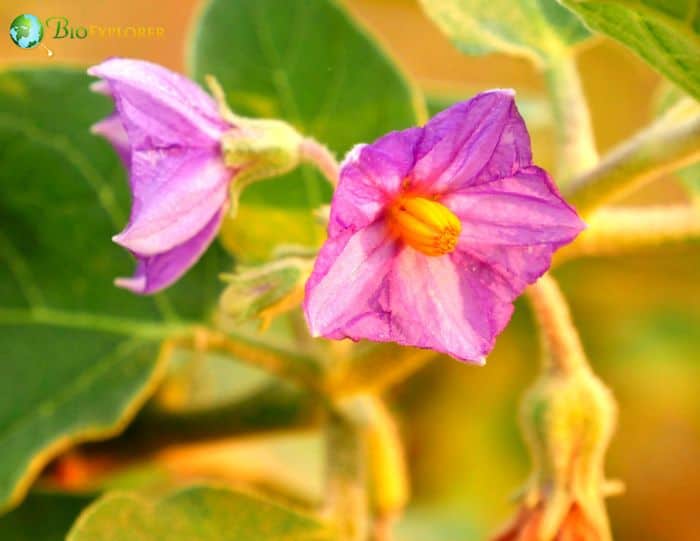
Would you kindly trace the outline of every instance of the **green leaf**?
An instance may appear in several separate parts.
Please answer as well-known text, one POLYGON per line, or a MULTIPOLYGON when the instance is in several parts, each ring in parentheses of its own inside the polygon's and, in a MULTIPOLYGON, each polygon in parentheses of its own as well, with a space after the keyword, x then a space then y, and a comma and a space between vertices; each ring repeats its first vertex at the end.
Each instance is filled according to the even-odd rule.
POLYGON ((332 539, 330 529, 318 520, 272 503, 222 488, 195 487, 183 490, 154 503, 135 495, 115 493, 107 495, 88 508, 80 517, 67 537, 67 541, 160 541, 165 539, 172 541, 222 541, 228 539, 239 541, 319 541, 332 539))
POLYGON ((700 3, 696 0, 561 0, 563 4, 578 14, 585 23, 592 28, 605 34, 629 47, 653 67, 696 98, 700 100, 700 3))
POLYGON ((0 518, 0 538, 4 541, 63 541, 72 524, 82 510, 94 499, 90 496, 59 493, 37 492, 29 495, 20 507, 0 518))
POLYGON ((125 225, 130 202, 124 172, 114 152, 106 142, 89 134, 89 126, 112 111, 111 101, 88 90, 91 79, 81 71, 55 69, 0 72, 0 349, 3 353, 0 368, 0 509, 17 504, 43 466, 56 454, 76 442, 109 437, 122 429, 154 389, 164 366, 157 353, 160 341, 187 327, 188 321, 199 320, 210 310, 221 287, 217 275, 229 259, 216 247, 176 287, 157 297, 140 297, 114 287, 113 278, 132 274, 132 257, 109 239, 125 225))
POLYGON ((544 63, 549 57, 559 55, 568 47, 576 44, 589 36, 588 32, 575 16, 562 7, 553 0, 421 0, 424 9, 440 28, 459 48, 468 54, 483 54, 493 52, 499 52, 527 58, 538 66, 544 63))
MULTIPOLYGON (((281 118, 291 123, 305 135, 313 136, 341 156, 357 143, 369 142, 389 131, 408 127, 417 123, 415 104, 419 103, 415 92, 392 62, 363 30, 359 27, 331 0, 213 0, 206 5, 193 33, 189 53, 190 72, 201 82, 206 74, 214 75, 224 87, 229 104, 236 113, 253 116, 281 118)), ((246 190, 241 201, 241 215, 247 215, 247 208, 274 207, 293 210, 293 227, 265 227, 265 223, 235 220, 234 227, 254 242, 238 241, 237 246, 244 255, 249 248, 258 253, 263 246, 268 249, 281 241, 315 244, 322 240, 310 211, 330 199, 330 187, 312 167, 303 167, 283 177, 256 184, 246 190)))

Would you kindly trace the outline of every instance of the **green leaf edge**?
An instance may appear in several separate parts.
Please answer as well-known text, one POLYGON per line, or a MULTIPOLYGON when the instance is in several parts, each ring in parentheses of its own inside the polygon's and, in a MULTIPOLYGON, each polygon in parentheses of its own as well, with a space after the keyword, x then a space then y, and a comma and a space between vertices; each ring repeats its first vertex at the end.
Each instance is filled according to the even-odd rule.
MULTIPOLYGON (((236 490, 221 484, 206 484, 202 483, 185 487, 166 494, 159 498, 150 499, 135 493, 126 491, 110 491, 83 509, 66 536, 66 541, 81 541, 77 536, 83 524, 92 518, 95 514, 100 512, 103 505, 117 501, 121 501, 142 506, 153 512, 160 503, 176 499, 191 492, 196 492, 202 490, 215 490, 259 501, 267 505, 277 507, 281 510, 288 512, 318 523, 320 527, 326 526, 318 532, 319 536, 313 536, 320 540, 327 539, 327 535, 333 530, 330 524, 323 522, 322 518, 313 516, 308 513, 291 508, 284 507, 278 503, 236 490)), ((309 541, 314 538, 308 537, 309 541)))
MULTIPOLYGON (((418 124, 424 124, 429 119, 425 96, 416 82, 410 77, 402 66, 394 57, 383 43, 379 40, 341 5, 337 0, 324 0, 331 8, 336 10, 358 34, 365 37, 380 57, 386 61, 396 72, 403 82, 411 98, 411 106, 418 124)), ((211 8, 212 4, 221 0, 207 0, 200 4, 199 8, 195 15, 188 31, 185 41, 185 73, 194 80, 195 74, 199 71, 196 60, 196 50, 203 27, 201 23, 211 8)))
MULTIPOLYGON (((672 70, 660 69, 652 63, 651 59, 657 55, 645 54, 637 50, 623 41, 599 29, 596 24, 592 24, 574 7, 578 4, 600 4, 602 0, 556 0, 561 4, 578 16, 584 25, 592 31, 605 36, 621 44, 650 66, 653 70, 659 73, 672 82, 680 86, 686 91, 692 94, 695 99, 700 99, 700 89, 691 89, 677 80, 675 76, 677 70, 676 66, 672 70), (667 73, 674 73, 674 78, 670 77, 667 73)), ((687 25, 679 24, 677 20, 664 13, 640 3, 634 3, 628 0, 616 0, 611 4, 625 9, 631 14, 651 16, 658 19, 671 32, 684 34, 689 41, 696 43, 698 51, 700 49, 700 36, 689 30, 687 25)))
POLYGON ((43 469, 53 458, 76 444, 91 441, 108 439, 121 433, 131 422, 145 403, 155 391, 166 372, 171 351, 166 347, 161 347, 150 375, 142 387, 123 408, 121 417, 113 423, 104 425, 97 425, 78 431, 71 435, 62 435, 46 446, 29 461, 27 468, 14 487, 6 501, 0 503, 0 515, 20 504, 43 469))

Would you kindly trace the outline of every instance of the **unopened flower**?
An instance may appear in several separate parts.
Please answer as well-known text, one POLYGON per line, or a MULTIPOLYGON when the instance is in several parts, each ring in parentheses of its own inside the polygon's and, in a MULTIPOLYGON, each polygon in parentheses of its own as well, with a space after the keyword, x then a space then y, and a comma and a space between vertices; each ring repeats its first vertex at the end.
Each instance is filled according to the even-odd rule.
POLYGON ((138 261, 134 277, 116 279, 117 285, 142 294, 154 293, 172 284, 198 260, 216 235, 227 209, 236 205, 229 188, 233 180, 240 184, 289 170, 297 164, 300 137, 291 127, 279 121, 241 118, 227 110, 220 92, 219 103, 192 81, 163 67, 145 61, 113 58, 89 69, 88 73, 101 79, 93 88, 112 97, 116 108, 115 112, 94 126, 93 131, 109 140, 127 166, 133 202, 128 224, 113 240, 130 251, 138 261))
POLYGON ((514 103, 512 90, 493 90, 453 106, 432 118, 425 126, 389 133, 371 144, 355 146, 342 164, 339 184, 333 198, 327 240, 320 253, 306 289, 305 312, 312 334, 332 338, 368 339, 433 349, 461 359, 482 363, 511 316, 514 298, 549 268, 553 251, 574 238, 585 227, 572 207, 564 201, 546 172, 532 164, 529 136, 514 103))
POLYGON ((267 329, 274 318, 299 306, 303 298, 304 284, 310 275, 313 259, 306 249, 279 250, 273 260, 262 264, 250 265, 241 264, 237 265, 235 273, 222 275, 223 280, 228 284, 220 299, 220 306, 224 314, 236 322, 255 318, 259 319, 261 331, 267 329))
POLYGON ((606 481, 604 473, 604 457, 614 430, 616 419, 616 407, 610 392, 585 364, 571 370, 545 369, 526 395, 521 408, 521 424, 532 459, 534 470, 522 497, 521 507, 515 519, 492 541, 610 541, 611 537, 603 498, 622 490, 619 483, 606 481))

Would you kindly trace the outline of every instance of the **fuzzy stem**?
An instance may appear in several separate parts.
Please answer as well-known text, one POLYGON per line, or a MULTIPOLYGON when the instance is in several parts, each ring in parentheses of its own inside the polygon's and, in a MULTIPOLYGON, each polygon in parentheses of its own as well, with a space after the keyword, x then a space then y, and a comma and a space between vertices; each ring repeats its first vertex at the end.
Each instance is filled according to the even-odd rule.
POLYGON ((557 180, 562 185, 574 176, 593 167, 598 159, 589 111, 574 57, 570 52, 563 52, 548 61, 544 71, 545 80, 548 88, 553 109, 554 124, 557 131, 558 151, 557 180))
POLYGON ((301 140, 299 149, 302 160, 310 163, 316 166, 321 172, 330 184, 335 188, 339 179, 339 165, 333 154, 328 148, 312 138, 308 137, 301 140))
POLYGON ((700 208, 688 205, 674 205, 633 208, 604 208, 595 212, 588 221, 588 228, 571 244, 561 249, 556 255, 554 261, 555 265, 575 257, 617 254, 624 253, 648 247, 652 247, 667 243, 680 242, 700 239, 700 208))
POLYGON ((563 190, 568 201, 574 205, 582 216, 590 215, 595 209, 607 201, 627 191, 637 187, 663 174, 692 163, 700 158, 700 114, 678 123, 671 123, 664 117, 614 149, 602 159, 594 169, 577 178, 563 190))
POLYGON ((198 327, 191 337, 184 337, 177 340, 176 345, 195 350, 224 352, 241 361, 261 369, 285 380, 293 382, 304 388, 314 390, 319 390, 323 387, 321 370, 319 363, 311 357, 292 353, 240 336, 198 327))
POLYGON ((374 517, 372 534, 374 541, 391 541, 393 537, 393 525, 402 513, 410 494, 407 465, 403 446, 398 428, 386 404, 377 396, 367 396, 364 402, 367 421, 365 432, 372 507, 374 517))
POLYGON ((353 420, 352 416, 336 410, 330 410, 326 433, 327 441, 327 505, 336 523, 338 541, 366 541, 368 528, 368 509, 365 482, 364 447, 362 437, 362 428, 353 420))
POLYGON ((588 364, 577 332, 573 324, 566 301, 557 283, 549 274, 545 274, 534 284, 527 289, 527 293, 532 305, 535 316, 541 329, 544 352, 543 359, 543 369, 554 370, 566 373, 572 373, 580 369, 588 369, 588 364))
POLYGON ((335 396, 348 395, 359 393, 371 393, 378 394, 409 377, 423 367, 431 359, 438 355, 434 351, 421 349, 388 347, 378 346, 367 353, 349 359, 340 365, 339 369, 330 376, 328 385, 331 393, 335 396))

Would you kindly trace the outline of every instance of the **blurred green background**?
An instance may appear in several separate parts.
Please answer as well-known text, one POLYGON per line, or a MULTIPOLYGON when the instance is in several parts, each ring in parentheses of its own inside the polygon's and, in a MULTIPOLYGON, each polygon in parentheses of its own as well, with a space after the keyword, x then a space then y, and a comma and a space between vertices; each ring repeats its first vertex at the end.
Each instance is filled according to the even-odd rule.
MULTIPOLYGON (((573 315, 594 368, 613 390, 619 404, 619 427, 608 456, 608 476, 625 481, 626 493, 609 501, 611 521, 618 540, 671 541, 697 541, 700 530, 697 508, 700 503, 700 400, 697 389, 700 373, 700 252, 697 245, 612 258, 588 259, 567 263, 555 271, 571 303, 573 315)), ((512 323, 499 340, 486 368, 467 366, 446 358, 436 360, 390 394, 391 404, 397 414, 409 458, 412 475, 413 497, 410 512, 400 526, 405 541, 478 539, 495 528, 513 512, 509 497, 524 481, 529 471, 528 459, 515 422, 519 395, 533 378, 537 364, 537 338, 526 303, 519 301, 512 323)), ((513 87, 525 96, 545 97, 540 75, 524 61, 498 55, 471 58, 457 52, 425 16, 414 0, 346 0, 344 4, 374 35, 427 95, 451 99, 492 87, 513 87)), ((48 59, 45 49, 20 50, 7 39, 0 40, 0 66, 92 64, 114 55, 144 58, 184 72, 184 37, 200 5, 195 0, 172 0, 168 2, 65 0, 5 0, 0 7, 0 21, 10 21, 19 13, 53 14, 101 25, 149 25, 165 27, 165 37, 157 40, 109 39, 51 41, 55 55, 48 59)), ((630 52, 600 37, 580 53, 579 63, 601 154, 636 131, 652 118, 654 97, 662 80, 630 52)), ((232 457, 225 445, 218 456, 213 448, 178 448, 161 452, 156 458, 179 471, 210 471, 214 456, 232 457)), ((686 197, 674 178, 662 178, 621 202, 639 204, 683 201, 686 197)), ((282 464, 319 469, 320 447, 312 434, 301 444, 283 440, 282 464)), ((533 131, 535 161, 546 167, 552 166, 552 135, 545 127, 533 131)), ((258 440, 236 444, 239 462, 251 461, 260 444, 258 440)), ((252 466, 244 473, 231 466, 234 471, 214 472, 233 477, 258 477, 252 466)), ((226 471, 224 460, 215 467, 226 471)))

